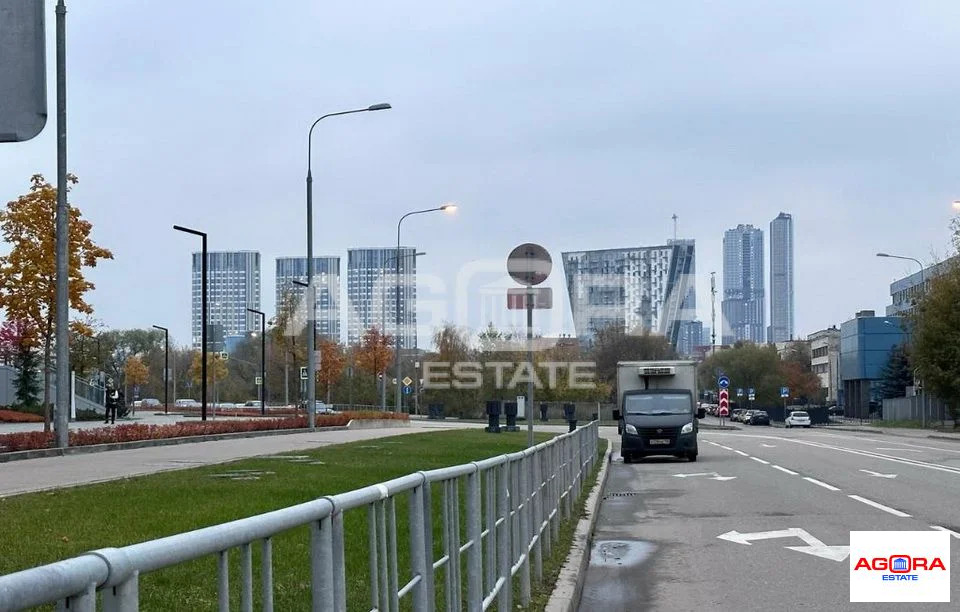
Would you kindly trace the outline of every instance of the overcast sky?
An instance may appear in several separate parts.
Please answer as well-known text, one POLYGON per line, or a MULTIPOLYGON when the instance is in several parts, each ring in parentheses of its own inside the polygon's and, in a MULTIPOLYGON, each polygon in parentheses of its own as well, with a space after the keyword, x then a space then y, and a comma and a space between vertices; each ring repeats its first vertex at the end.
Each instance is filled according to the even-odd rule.
MULTIPOLYGON (((709 271, 720 272, 722 231, 746 222, 763 228, 769 249, 769 222, 782 210, 795 215, 796 331, 803 335, 889 303, 889 282, 916 269, 913 263, 875 258, 880 250, 926 259, 947 254, 952 200, 960 198, 960 2, 883 1, 575 2, 438 1, 337 3, 247 0, 84 2, 68 1, 68 167, 81 178, 71 199, 94 224, 94 237, 117 257, 88 274, 98 287, 88 299, 110 327, 169 326, 178 342, 190 342, 190 254, 199 242, 170 228, 175 223, 209 231, 211 250, 251 249, 262 253, 263 308, 274 311, 274 257, 305 253, 306 128, 320 114, 388 101, 394 110, 329 119, 318 125, 314 143, 316 254, 341 254, 349 247, 394 244, 397 219, 406 211, 457 201, 457 215, 424 215, 404 222, 404 241, 428 253, 419 261, 422 299, 442 297, 448 312, 421 317, 421 339, 443 318, 476 328, 486 318, 521 323, 498 307, 483 309, 479 286, 495 280, 511 247, 525 241, 541 243, 553 253, 556 312, 544 332, 571 331, 560 251, 661 244, 672 235, 671 214, 679 215, 680 236, 697 240, 698 311, 709 326, 709 271)), ((40 172, 55 180, 53 1, 48 3, 50 121, 42 134, 28 143, 0 145, 0 202, 26 191, 30 174, 40 172)))

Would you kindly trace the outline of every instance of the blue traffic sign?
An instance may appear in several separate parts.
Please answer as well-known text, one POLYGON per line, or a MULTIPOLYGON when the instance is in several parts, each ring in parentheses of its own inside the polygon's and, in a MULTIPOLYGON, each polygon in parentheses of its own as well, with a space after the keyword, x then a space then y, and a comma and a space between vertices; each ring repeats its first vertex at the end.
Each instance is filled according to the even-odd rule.
POLYGON ((780 397, 783 398, 788 398, 789 396, 789 388, 787 387, 781 387, 780 390, 780 397))
POLYGON ((730 383, 729 377, 726 375, 720 375, 718 378, 718 386, 724 389, 728 388, 730 383))
POLYGON ((755 394, 755 389, 753 388, 748 388, 748 394, 753 395, 755 394))
POLYGON ((412 390, 412 387, 410 386, 404 386, 403 389, 403 394, 407 395, 411 394, 412 390))
POLYGON ((736 391, 736 396, 738 397, 742 397, 743 395, 743 390, 742 388, 738 388, 736 391))

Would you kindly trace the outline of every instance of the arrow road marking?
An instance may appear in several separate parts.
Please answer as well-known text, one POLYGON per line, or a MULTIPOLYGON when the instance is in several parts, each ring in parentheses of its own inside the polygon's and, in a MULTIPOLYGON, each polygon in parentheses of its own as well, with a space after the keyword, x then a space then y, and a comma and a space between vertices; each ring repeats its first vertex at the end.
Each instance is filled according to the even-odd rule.
POLYGON ((897 474, 884 474, 865 469, 860 469, 859 471, 869 474, 873 476, 878 477, 890 479, 897 477, 897 474))
POLYGON ((827 545, 801 528, 790 528, 782 530, 748 533, 740 533, 735 530, 716 536, 720 539, 751 546, 751 541, 758 540, 794 537, 802 539, 807 545, 803 546, 789 546, 784 548, 823 558, 837 562, 841 562, 849 556, 849 546, 831 546, 827 545))
POLYGON ((672 476, 683 478, 689 477, 704 476, 710 476, 709 480, 724 481, 729 481, 738 477, 732 476, 722 476, 715 472, 708 472, 706 473, 691 473, 675 474, 672 476))

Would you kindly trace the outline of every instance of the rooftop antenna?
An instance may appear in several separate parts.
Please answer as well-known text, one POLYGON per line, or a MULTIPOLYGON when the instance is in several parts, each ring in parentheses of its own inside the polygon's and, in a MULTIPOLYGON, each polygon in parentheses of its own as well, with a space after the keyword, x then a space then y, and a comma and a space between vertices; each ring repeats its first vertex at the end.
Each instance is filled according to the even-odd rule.
POLYGON ((672 216, 673 223, 674 235, 673 234, 674 241, 676 241, 678 236, 678 221, 679 217, 675 212, 672 216))

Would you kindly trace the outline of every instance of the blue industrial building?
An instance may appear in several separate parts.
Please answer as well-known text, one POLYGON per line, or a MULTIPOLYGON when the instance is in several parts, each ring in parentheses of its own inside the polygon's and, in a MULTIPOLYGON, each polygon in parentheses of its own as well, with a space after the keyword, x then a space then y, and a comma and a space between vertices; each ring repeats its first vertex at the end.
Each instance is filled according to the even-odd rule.
POLYGON ((854 318, 841 324, 840 357, 840 375, 842 383, 842 400, 846 416, 865 418, 879 409, 881 398, 879 388, 883 370, 888 361, 891 350, 906 341, 905 318, 897 316, 889 316, 877 317, 872 309, 856 313, 854 318))

